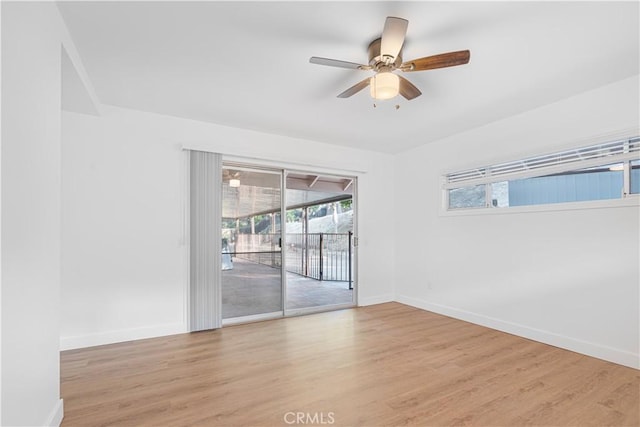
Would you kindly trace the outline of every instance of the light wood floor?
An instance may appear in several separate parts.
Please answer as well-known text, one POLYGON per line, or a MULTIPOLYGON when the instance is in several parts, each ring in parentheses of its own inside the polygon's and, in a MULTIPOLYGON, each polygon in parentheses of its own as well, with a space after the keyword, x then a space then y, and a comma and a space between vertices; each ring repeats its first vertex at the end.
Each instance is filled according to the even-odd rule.
POLYGON ((339 426, 369 426, 404 425, 437 426, 462 425, 491 426, 549 425, 558 426, 638 426, 640 422, 639 371, 395 303, 230 327, 224 329, 63 352, 61 356, 62 389, 65 411, 63 427, 103 425, 152 426, 254 426, 289 425, 284 421, 295 421, 295 412, 309 413, 309 419, 339 426))

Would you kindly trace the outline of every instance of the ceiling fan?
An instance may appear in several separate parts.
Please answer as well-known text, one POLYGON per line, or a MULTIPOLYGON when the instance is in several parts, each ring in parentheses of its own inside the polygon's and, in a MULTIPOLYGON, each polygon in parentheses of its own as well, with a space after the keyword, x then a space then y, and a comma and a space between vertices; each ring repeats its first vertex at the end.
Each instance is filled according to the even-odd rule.
POLYGON ((445 53, 402 62, 402 49, 407 31, 408 21, 397 17, 387 17, 385 23, 382 36, 369 44, 368 51, 369 61, 368 65, 319 57, 310 57, 310 63, 329 66, 368 71, 375 71, 375 75, 363 80, 339 94, 337 98, 348 98, 370 85, 370 95, 375 99, 390 99, 400 94, 409 101, 421 95, 421 91, 408 80, 393 72, 398 70, 404 72, 422 71, 461 65, 468 63, 470 58, 470 50, 465 50, 445 53))

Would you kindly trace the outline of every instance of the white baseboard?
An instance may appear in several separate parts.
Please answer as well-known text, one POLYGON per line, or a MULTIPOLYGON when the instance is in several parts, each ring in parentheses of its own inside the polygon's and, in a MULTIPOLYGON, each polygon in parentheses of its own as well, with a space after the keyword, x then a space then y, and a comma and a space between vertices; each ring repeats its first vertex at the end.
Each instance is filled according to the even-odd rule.
POLYGON ((179 334, 188 332, 187 327, 184 323, 176 323, 138 328, 120 330, 74 336, 62 336, 60 339, 60 351, 108 344, 171 335, 179 334))
POLYGON ((418 308, 462 320, 547 344, 572 351, 640 370, 640 355, 625 351, 541 330, 514 323, 443 305, 431 303, 423 300, 397 294, 395 301, 418 308))
POLYGON ((61 425, 64 415, 64 410, 63 399, 59 399, 52 411, 50 415, 44 425, 46 426, 57 427, 61 425))
POLYGON ((384 294, 370 297, 366 297, 358 298, 358 306, 366 306, 384 303, 390 302, 394 302, 394 294, 384 294))

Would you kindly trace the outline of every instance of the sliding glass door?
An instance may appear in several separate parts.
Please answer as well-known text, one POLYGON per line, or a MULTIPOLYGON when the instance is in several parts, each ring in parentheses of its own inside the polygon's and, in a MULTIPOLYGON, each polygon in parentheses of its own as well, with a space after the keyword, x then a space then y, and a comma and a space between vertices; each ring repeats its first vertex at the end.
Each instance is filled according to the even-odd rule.
POLYGON ((228 163, 223 165, 222 188, 222 320, 226 324, 353 306, 355 302, 355 178, 264 169, 228 163))
POLYGON ((283 311, 281 208, 282 204, 282 173, 278 171, 268 171, 243 167, 224 166, 223 170, 222 257, 222 316, 224 320, 241 318, 245 320, 282 315, 283 311))
POLYGON ((350 306, 355 304, 354 284, 355 280, 355 250, 354 239, 355 205, 354 201, 355 179, 350 177, 320 175, 298 172, 289 172, 286 181, 286 198, 287 202, 286 221, 286 294, 285 309, 287 314, 296 314, 301 312, 350 306))

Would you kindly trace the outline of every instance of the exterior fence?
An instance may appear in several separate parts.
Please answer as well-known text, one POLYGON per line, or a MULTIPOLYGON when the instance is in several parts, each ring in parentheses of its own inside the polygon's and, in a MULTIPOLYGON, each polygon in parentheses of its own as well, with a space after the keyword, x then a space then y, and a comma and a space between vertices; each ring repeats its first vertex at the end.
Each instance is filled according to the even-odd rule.
MULTIPOLYGON (((287 271, 318 280, 339 281, 349 282, 349 288, 352 289, 352 267, 353 257, 352 238, 353 232, 344 234, 332 233, 287 233, 285 238, 286 244, 286 267, 287 271)), ((280 234, 238 234, 235 243, 229 250, 236 257, 273 267, 280 267, 282 260, 280 234)))

